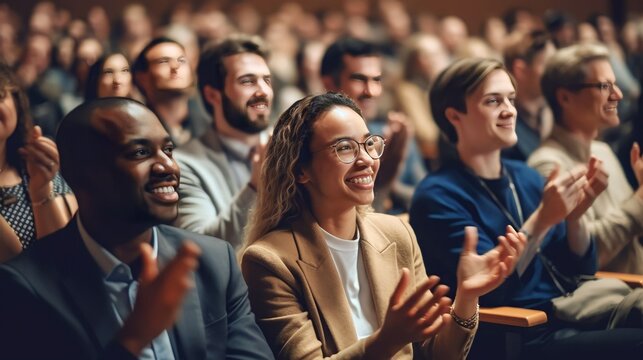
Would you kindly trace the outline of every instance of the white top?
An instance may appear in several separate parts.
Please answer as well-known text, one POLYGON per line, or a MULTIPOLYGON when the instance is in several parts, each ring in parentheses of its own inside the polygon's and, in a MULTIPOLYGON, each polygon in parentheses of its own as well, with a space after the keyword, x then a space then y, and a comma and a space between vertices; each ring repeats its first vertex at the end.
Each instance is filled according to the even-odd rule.
POLYGON ((362 257, 359 250, 359 229, 355 240, 351 240, 340 239, 321 229, 342 282, 345 294, 351 311, 353 323, 355 328, 358 339, 362 339, 371 335, 377 327, 378 323, 372 298, 370 286, 365 270, 362 257))

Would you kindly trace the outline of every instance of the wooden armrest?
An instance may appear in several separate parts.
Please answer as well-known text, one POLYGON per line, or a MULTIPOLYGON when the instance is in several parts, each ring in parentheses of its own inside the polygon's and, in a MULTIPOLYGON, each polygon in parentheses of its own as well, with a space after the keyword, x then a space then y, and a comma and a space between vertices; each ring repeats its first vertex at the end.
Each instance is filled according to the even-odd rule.
POLYGON ((506 325, 520 327, 531 327, 542 324, 547 323, 547 315, 544 311, 512 307, 496 307, 492 308, 480 308, 480 321, 495 324, 506 325))
POLYGON ((643 287, 643 275, 625 273, 609 272, 600 271, 595 274, 597 278, 614 278, 619 279, 623 281, 633 288, 638 288, 643 287))

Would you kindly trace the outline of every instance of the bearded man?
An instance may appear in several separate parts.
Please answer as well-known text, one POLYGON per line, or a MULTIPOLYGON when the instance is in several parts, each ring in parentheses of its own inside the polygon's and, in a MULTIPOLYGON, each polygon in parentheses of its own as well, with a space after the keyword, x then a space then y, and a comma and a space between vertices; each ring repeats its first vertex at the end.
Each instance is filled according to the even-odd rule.
POLYGON ((266 62, 266 52, 260 38, 237 34, 202 52, 197 70, 199 91, 206 109, 213 117, 212 126, 199 138, 191 140, 174 153, 183 173, 180 190, 180 213, 174 225, 196 232, 226 239, 236 248, 242 243, 242 234, 248 218, 248 213, 256 198, 256 189, 265 148, 261 140, 267 132, 273 96, 271 74, 266 62))

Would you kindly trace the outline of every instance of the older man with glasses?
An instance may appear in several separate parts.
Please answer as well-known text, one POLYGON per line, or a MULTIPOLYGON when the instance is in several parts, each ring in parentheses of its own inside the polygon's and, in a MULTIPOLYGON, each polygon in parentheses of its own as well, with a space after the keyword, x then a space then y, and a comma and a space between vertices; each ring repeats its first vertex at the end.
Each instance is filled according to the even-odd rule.
MULTIPOLYGON (((595 140, 602 130, 618 126, 620 122, 617 107, 623 96, 617 84, 614 72, 610 64, 608 50, 602 46, 585 44, 569 47, 558 51, 548 62, 541 83, 544 94, 554 114, 555 124, 551 137, 540 146, 529 158, 528 163, 546 177, 558 166, 562 171, 570 169, 579 164, 591 164, 599 174, 592 179, 607 189, 597 197, 592 206, 584 215, 598 246, 599 269, 613 271, 643 274, 643 246, 640 239, 643 232, 643 164, 638 143, 632 146, 630 157, 631 164, 640 186, 633 191, 626 179, 623 169, 608 144, 595 140)), ((597 196, 588 192, 587 196, 597 196)))

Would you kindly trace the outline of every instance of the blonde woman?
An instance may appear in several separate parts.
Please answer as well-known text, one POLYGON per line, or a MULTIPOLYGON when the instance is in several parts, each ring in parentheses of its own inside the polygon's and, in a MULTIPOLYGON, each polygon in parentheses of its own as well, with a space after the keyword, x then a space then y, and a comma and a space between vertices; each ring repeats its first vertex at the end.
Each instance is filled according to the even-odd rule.
POLYGON ((458 289, 453 307, 447 295, 448 289, 434 276, 428 277, 411 227, 398 218, 367 211, 374 197, 373 186, 385 145, 382 137, 369 133, 359 108, 348 97, 330 93, 300 99, 280 117, 268 148, 256 205, 249 228, 246 247, 242 257, 242 270, 249 287, 250 300, 258 321, 276 357, 282 359, 354 358, 377 359, 412 359, 414 350, 422 352, 419 357, 440 358, 465 358, 477 328, 477 298, 497 287, 513 269, 514 260, 522 250, 525 239, 510 229, 498 247, 481 256, 475 253, 477 238, 475 228, 467 229, 466 246, 460 260, 458 289))

